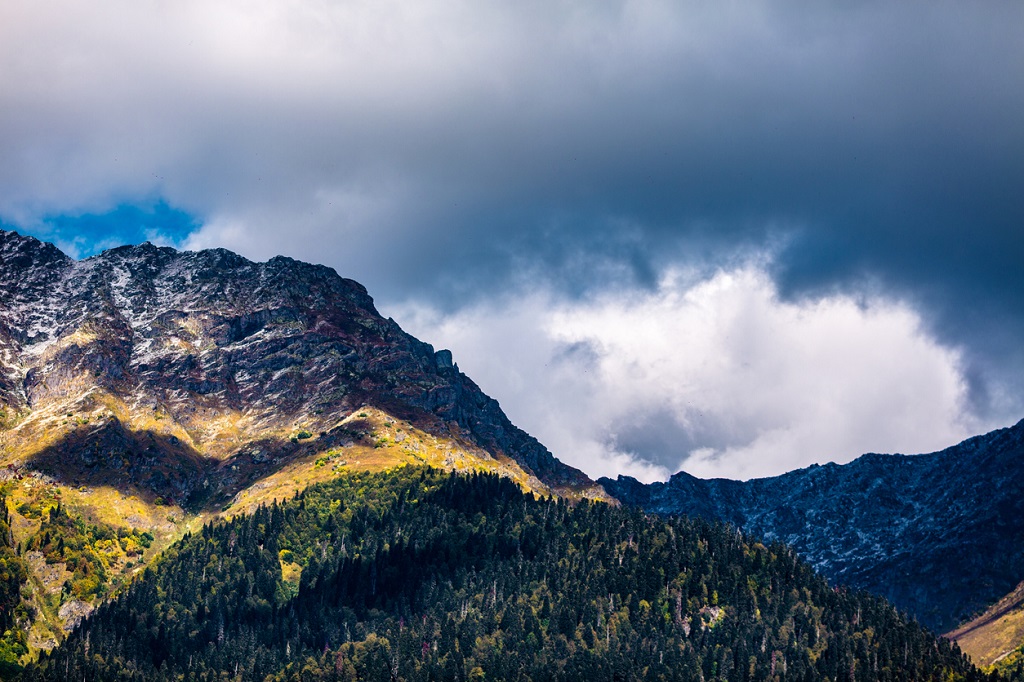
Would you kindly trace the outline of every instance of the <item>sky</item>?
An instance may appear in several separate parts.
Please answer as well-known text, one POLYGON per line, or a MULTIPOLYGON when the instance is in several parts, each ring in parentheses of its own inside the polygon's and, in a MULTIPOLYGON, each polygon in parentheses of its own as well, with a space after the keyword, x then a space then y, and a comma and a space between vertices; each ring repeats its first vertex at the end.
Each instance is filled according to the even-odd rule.
POLYGON ((75 258, 143 240, 188 249, 226 247, 258 261, 280 254, 329 266, 367 286, 379 309, 421 339, 452 351, 461 368, 558 457, 593 476, 627 474, 651 482, 683 469, 695 475, 751 478, 870 452, 928 452, 1024 418, 1024 4, 1012 2, 700 2, 648 0, 421 0, 107 0, 5 0, 0 6, 0 226, 52 241, 75 258))

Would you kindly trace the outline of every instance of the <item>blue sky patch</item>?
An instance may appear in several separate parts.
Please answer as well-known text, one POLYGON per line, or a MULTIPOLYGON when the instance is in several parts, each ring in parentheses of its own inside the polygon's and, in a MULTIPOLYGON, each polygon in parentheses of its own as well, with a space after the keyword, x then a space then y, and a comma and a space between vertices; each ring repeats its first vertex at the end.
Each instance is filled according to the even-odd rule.
POLYGON ((18 229, 43 240, 53 242, 63 251, 74 258, 85 258, 117 246, 128 244, 137 244, 149 241, 159 245, 180 246, 188 236, 200 228, 202 223, 196 216, 170 205, 163 200, 150 204, 122 204, 105 213, 65 214, 45 217, 38 225, 18 229))

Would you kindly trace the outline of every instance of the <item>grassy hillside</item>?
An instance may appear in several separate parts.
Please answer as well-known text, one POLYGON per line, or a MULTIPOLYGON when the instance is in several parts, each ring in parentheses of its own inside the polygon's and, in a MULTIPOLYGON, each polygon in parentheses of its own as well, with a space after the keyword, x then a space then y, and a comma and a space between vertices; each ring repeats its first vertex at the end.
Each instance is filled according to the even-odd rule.
POLYGON ((989 667, 1013 674, 1024 680, 1024 583, 1020 583, 1017 588, 980 616, 947 635, 951 639, 955 640, 977 665, 989 667))

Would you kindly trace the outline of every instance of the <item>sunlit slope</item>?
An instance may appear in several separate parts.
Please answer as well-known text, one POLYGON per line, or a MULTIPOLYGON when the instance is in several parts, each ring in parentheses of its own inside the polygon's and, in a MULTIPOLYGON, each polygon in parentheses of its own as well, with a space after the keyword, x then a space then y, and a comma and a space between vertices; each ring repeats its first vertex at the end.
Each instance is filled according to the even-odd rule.
MULTIPOLYGON (((152 433, 129 431, 107 408, 75 417, 84 433, 67 432, 65 441, 43 441, 23 459, 12 458, 0 471, 0 485, 6 494, 14 545, 23 547, 30 581, 22 592, 32 617, 22 624, 32 650, 47 649, 59 642, 81 618, 133 576, 172 541, 214 519, 250 512, 258 506, 289 498, 311 484, 362 471, 380 471, 407 464, 426 464, 451 471, 497 473, 516 481, 525 490, 550 495, 550 489, 506 458, 497 458, 458 434, 437 437, 368 405, 319 434, 299 428, 259 440, 243 453, 223 460, 209 459, 168 445, 169 439, 155 438, 152 433), (176 500, 182 477, 199 479, 202 495, 176 500), (72 532, 49 519, 59 504, 72 532), (144 459, 134 461, 133 447, 151 442, 144 459), (55 546, 63 538, 68 547, 55 546)), ((164 432, 178 430, 168 424, 164 432)))
POLYGON ((979 666, 996 666, 1002 669, 1013 669, 1024 660, 1024 582, 979 617, 945 635, 957 642, 961 648, 979 666))

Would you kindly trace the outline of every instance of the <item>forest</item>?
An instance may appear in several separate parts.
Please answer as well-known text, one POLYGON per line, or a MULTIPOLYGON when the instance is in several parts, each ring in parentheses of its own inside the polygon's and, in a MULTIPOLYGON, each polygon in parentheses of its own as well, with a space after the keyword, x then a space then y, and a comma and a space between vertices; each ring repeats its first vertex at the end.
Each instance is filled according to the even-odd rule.
POLYGON ((14 544, 13 534, 10 525, 10 516, 6 502, 6 498, 0 491, 0 680, 13 676, 21 668, 18 664, 19 658, 27 653, 26 639, 25 634, 20 625, 28 619, 21 596, 21 590, 27 579, 27 569, 14 544))
MULTIPOLYGON (((661 519, 610 504, 541 499, 494 475, 457 476, 422 467, 405 467, 385 473, 357 473, 307 489, 291 499, 184 537, 75 630, 63 644, 20 672, 18 680, 261 680, 265 681, 406 680, 909 680, 998 680, 974 668, 954 644, 937 638, 878 598, 830 586, 785 546, 760 544, 726 525, 685 518, 661 519)), ((0 594, 6 600, 18 576, 6 567, 0 594)), ((12 553, 0 547, 0 561, 12 553)))

